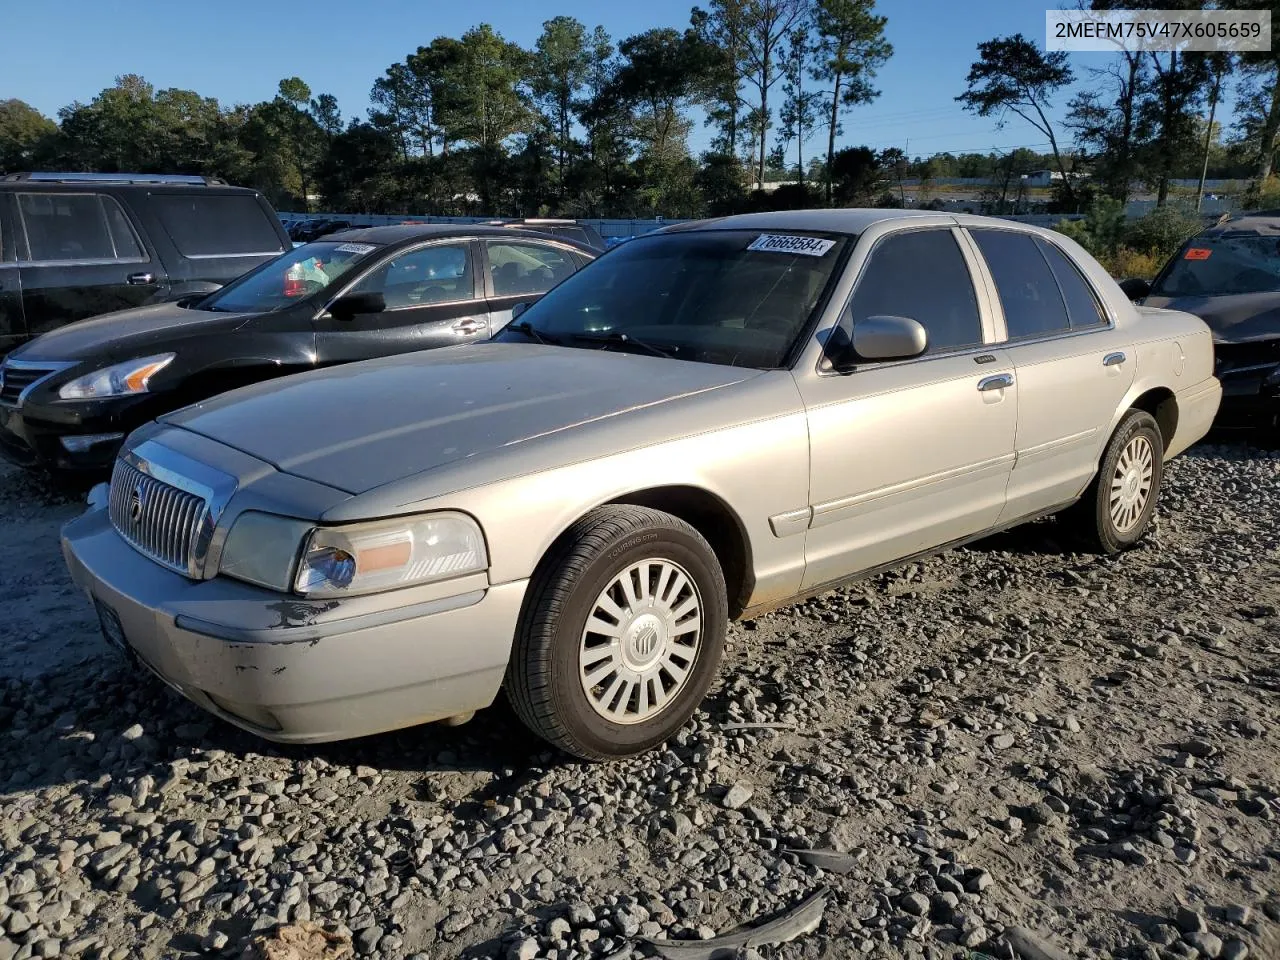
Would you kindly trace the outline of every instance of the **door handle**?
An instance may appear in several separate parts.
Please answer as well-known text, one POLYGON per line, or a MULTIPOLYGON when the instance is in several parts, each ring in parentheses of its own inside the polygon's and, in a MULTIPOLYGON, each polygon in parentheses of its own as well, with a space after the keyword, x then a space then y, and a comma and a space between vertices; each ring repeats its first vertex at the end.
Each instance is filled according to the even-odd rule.
POLYGON ((462 335, 468 335, 480 332, 486 328, 488 324, 486 319, 471 317, 473 318, 466 318, 455 323, 452 328, 456 332, 462 335))
POLYGON ((1115 366, 1124 363, 1127 358, 1125 353, 1117 351, 1108 354, 1104 357, 1102 362, 1104 366, 1115 366))
POLYGON ((149 285, 155 283, 155 275, 151 273, 144 272, 127 275, 126 282, 131 285, 149 285))
POLYGON ((976 388, 980 391, 984 392, 1012 387, 1014 383, 1014 378, 1012 374, 1006 373, 981 378, 976 388))

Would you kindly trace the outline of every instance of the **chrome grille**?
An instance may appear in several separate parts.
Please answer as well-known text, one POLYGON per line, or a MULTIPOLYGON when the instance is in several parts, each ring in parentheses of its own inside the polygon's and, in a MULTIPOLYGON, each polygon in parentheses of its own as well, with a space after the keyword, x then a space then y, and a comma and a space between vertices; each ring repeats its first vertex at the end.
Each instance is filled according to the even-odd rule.
POLYGON ((199 545, 201 531, 210 510, 205 499, 152 477, 123 460, 116 460, 110 487, 109 515, 114 527, 124 539, 145 555, 171 569, 188 576, 192 575, 192 562, 199 545))
POLYGON ((58 371, 62 367, 53 365, 45 367, 23 363, 8 362, 0 364, 0 403, 16 406, 25 390, 40 380, 58 371))

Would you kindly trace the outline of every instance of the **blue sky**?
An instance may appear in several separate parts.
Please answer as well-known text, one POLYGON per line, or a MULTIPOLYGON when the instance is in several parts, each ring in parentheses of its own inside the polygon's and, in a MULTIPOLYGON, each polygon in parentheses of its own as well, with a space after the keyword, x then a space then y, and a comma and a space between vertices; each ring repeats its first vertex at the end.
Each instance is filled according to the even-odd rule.
MULTIPOLYGON (((600 22, 615 40, 655 26, 687 26, 691 0, 489 0, 474 4, 433 0, 308 0, 289 4, 224 0, 209 5, 149 0, 48 0, 42 3, 11 3, 2 16, 6 54, 0 58, 0 98, 22 98, 50 116, 73 99, 88 100, 122 73, 139 73, 158 88, 181 86, 228 103, 269 100, 280 77, 299 75, 317 92, 334 93, 346 118, 366 113, 370 84, 391 64, 441 33, 457 36, 483 19, 512 41, 532 46, 545 20, 559 14, 572 15, 591 27, 600 22)), ((847 115, 842 143, 908 147, 912 155, 1030 147, 1045 150, 1044 136, 1016 116, 1000 131, 992 120, 969 116, 955 102, 980 40, 1021 32, 1043 44, 1045 0, 879 0, 896 53, 879 75, 880 99, 847 115)), ((1102 55, 1073 55, 1078 74, 1099 63, 1102 55)), ((695 149, 704 147, 711 134, 699 126, 690 141, 695 149)))

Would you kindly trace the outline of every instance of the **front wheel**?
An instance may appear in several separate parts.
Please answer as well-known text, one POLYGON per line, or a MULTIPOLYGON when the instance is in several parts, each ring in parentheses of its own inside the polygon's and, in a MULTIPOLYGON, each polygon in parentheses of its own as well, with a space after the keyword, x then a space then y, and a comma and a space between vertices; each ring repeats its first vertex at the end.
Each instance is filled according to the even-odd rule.
POLYGON ((1136 544, 1149 528, 1161 487, 1163 467, 1163 441, 1157 423, 1149 413, 1134 409, 1125 414, 1104 451, 1097 475, 1081 499, 1069 512, 1068 518, 1087 547, 1106 554, 1116 554, 1136 544))
POLYGON ((718 669, 728 622, 726 589, 722 569, 708 543, 692 526, 667 513, 630 505, 608 505, 588 513, 557 541, 531 582, 504 685, 520 719, 540 736, 569 753, 590 760, 615 759, 640 753, 668 739, 687 721, 702 700, 718 669))

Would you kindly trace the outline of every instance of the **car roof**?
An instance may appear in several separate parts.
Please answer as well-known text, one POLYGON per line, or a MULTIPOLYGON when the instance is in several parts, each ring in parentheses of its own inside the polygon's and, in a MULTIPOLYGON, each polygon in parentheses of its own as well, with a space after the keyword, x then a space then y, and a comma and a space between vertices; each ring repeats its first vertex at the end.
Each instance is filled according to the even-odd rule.
POLYGON ((252 188, 220 184, 207 184, 110 180, 60 181, 38 180, 0 180, 0 191, 27 193, 65 193, 78 194, 123 191, 162 194, 202 195, 215 194, 221 195, 234 194, 257 196, 261 192, 252 188))
POLYGON ((359 242, 391 244, 428 237, 443 238, 488 236, 510 239, 513 235, 553 241, 593 255, 598 254, 593 248, 563 236, 547 234, 530 229, 517 229, 476 224, 400 224, 384 226, 348 228, 326 235, 320 239, 326 242, 338 239, 359 242))
POLYGON ((899 219, 949 218, 950 215, 936 211, 874 208, 851 208, 847 209, 828 209, 777 211, 746 214, 676 224, 663 228, 662 232, 681 232, 689 230, 757 229, 803 230, 855 234, 861 233, 875 223, 899 219))
POLYGON ((1251 235, 1280 236, 1280 210, 1249 212, 1223 221, 1201 232, 1198 236, 1208 238, 1226 236, 1251 235))

